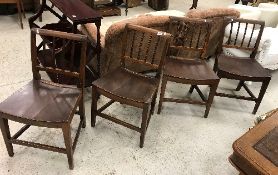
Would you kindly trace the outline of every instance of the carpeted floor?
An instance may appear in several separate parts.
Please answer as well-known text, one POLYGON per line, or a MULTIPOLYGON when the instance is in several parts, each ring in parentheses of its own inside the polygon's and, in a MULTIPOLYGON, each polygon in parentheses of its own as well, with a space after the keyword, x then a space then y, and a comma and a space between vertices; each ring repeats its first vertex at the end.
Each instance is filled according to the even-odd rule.
MULTIPOLYGON (((216 97, 213 104, 208 119, 203 119, 204 107, 200 106, 183 104, 165 103, 161 116, 156 114, 152 117, 146 136, 144 149, 139 149, 139 134, 128 129, 102 119, 97 118, 97 124, 95 128, 90 128, 90 88, 86 94, 86 114, 88 123, 86 128, 82 130, 74 157, 75 168, 71 172, 68 168, 66 155, 20 146, 14 146, 15 155, 12 159, 8 156, 1 134, 0 139, 0 174, 83 174, 104 174, 108 175, 121 174, 169 174, 212 175, 218 174, 225 175, 235 175, 239 173, 230 165, 227 159, 232 152, 232 142, 246 132, 253 123, 255 115, 250 114, 255 103, 216 97)), ((20 29, 16 15, 11 16, 0 16, 0 101, 2 101, 15 91, 25 84, 32 78, 30 56, 30 31, 25 18, 24 23, 24 30, 20 29)), ((29 130, 21 137, 24 139, 62 146, 64 145, 61 131, 34 127, 29 130)), ((278 101, 276 87, 278 80, 278 72, 272 72, 273 78, 257 114, 257 116, 277 107, 278 101)), ((123 115, 126 120, 139 126, 141 111, 116 104, 106 112, 123 115)), ((142 6, 130 9, 127 17, 125 16, 104 18, 101 29, 103 33, 113 22, 132 16, 152 11, 145 2, 142 6)), ((224 7, 235 2, 232 0, 199 0, 199 8, 224 7)), ((178 10, 186 12, 192 4, 190 0, 170 0, 170 9, 178 10)), ((177 96, 183 96, 187 93, 188 87, 177 84, 170 84, 166 95, 177 96)), ((235 88, 235 82, 224 81, 220 82, 220 90, 228 91, 227 88, 235 88)), ((56 20, 46 12, 43 17, 44 23, 54 22, 56 20)), ((20 125, 10 122, 12 132, 16 131, 20 125)), ((258 91, 258 84, 252 84, 252 88, 258 91)), ((74 120, 74 132, 76 129, 77 120, 74 120)), ((104 103, 106 99, 101 98, 100 103, 104 103)), ((27 14, 28 18, 33 14, 27 14)))

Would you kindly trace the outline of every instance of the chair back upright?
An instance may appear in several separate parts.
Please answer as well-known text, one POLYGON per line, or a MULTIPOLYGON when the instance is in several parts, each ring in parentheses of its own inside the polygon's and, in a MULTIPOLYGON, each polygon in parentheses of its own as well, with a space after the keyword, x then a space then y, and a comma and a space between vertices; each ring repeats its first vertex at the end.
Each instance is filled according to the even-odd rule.
POLYGON ((33 28, 31 31, 31 52, 32 66, 33 78, 37 80, 41 79, 40 71, 46 72, 51 80, 59 84, 66 84, 65 79, 69 81, 73 79, 75 80, 77 86, 83 89, 85 80, 86 51, 87 47, 87 37, 83 35, 63 32, 43 29, 33 28), (81 45, 81 50, 76 53, 75 45, 81 45), (42 41, 37 45, 38 40, 37 35, 41 37, 42 41), (79 64, 78 68, 72 65, 79 64))
MULTIPOLYGON (((173 36, 173 40, 170 46, 169 52, 168 55, 176 56, 180 55, 180 52, 187 51, 192 52, 190 51, 195 52, 198 54, 197 58, 204 58, 204 54, 206 51, 211 31, 211 20, 203 19, 194 19, 179 17, 170 17, 170 24, 169 22, 168 32, 172 34, 173 36)), ((196 58, 196 56, 193 57, 196 58)))
POLYGON ((263 32, 265 26, 265 22, 263 21, 254 20, 246 19, 239 19, 227 18, 223 21, 227 23, 224 25, 222 37, 222 46, 220 46, 220 50, 219 53, 222 53, 223 48, 231 48, 249 51, 251 52, 250 57, 250 58, 254 59, 257 53, 260 42, 263 32))
POLYGON ((128 64, 133 64, 140 66, 144 66, 157 73, 160 74, 162 68, 163 62, 166 56, 169 45, 172 38, 170 34, 153 29, 148 28, 136 25, 127 24, 125 28, 125 33, 124 33, 122 54, 121 61, 121 66, 129 70, 128 64))

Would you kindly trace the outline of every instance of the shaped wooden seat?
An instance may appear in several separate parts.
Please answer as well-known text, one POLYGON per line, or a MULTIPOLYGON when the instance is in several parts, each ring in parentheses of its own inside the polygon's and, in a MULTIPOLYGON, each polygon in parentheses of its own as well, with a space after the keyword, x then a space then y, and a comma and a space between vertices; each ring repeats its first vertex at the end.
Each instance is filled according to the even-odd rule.
POLYGON ((92 97, 91 120, 91 124, 94 128, 96 121, 96 116, 99 116, 141 133, 140 140, 140 147, 143 147, 146 131, 150 121, 150 119, 154 109, 156 97, 162 65, 164 59, 170 42, 170 35, 156 30, 134 25, 127 24, 125 30, 121 63, 121 67, 120 67, 97 80, 92 83, 92 97), (140 127, 132 125, 102 112, 104 110, 116 101, 121 103, 140 108, 143 110, 142 115, 142 121, 140 127), (128 63, 135 65, 143 65, 149 67, 153 70, 154 76, 149 76, 139 73, 133 72, 126 64, 128 63), (97 107, 97 103, 99 95, 104 95, 112 100, 98 109, 97 107))
MULTIPOLYGON (((82 125, 85 128, 85 115, 83 98, 84 90, 84 75, 86 54, 87 40, 85 36, 54 31, 38 29, 31 29, 31 49, 33 80, 9 97, 0 104, 0 125, 2 133, 7 149, 9 156, 14 156, 12 144, 17 144, 67 154, 69 166, 70 169, 73 169, 73 155, 82 125), (72 42, 78 42, 82 44, 82 52, 80 62, 80 69, 75 71, 71 70, 63 70, 55 64, 47 67, 43 66, 40 61, 43 57, 38 58, 38 52, 43 52, 45 48, 41 43, 37 48, 36 43, 36 35, 51 37, 53 38, 52 43, 54 46, 56 40, 63 39, 63 43, 72 42), (51 128, 62 128, 65 144, 65 148, 61 148, 43 144, 26 141, 18 139, 30 126, 37 126, 51 128), (59 77, 60 74, 77 79, 77 86, 72 86, 56 83, 41 79, 40 71, 48 72, 59 77), (71 121, 77 112, 80 116, 80 121, 76 135, 72 144, 71 135, 71 121), (9 129, 8 120, 26 124, 12 137, 9 129)), ((57 56, 57 52, 61 53, 65 47, 65 44, 59 50, 51 49, 50 55, 53 57, 57 56)))
POLYGON ((160 114, 162 107, 162 103, 165 102, 188 103, 193 104, 206 105, 206 110, 204 115, 205 119, 208 115, 219 80, 217 76, 204 60, 200 59, 206 50, 208 41, 210 36, 211 26, 210 21, 204 20, 188 19, 184 18, 172 17, 170 19, 169 32, 174 36, 174 40, 170 47, 168 55, 169 55, 165 62, 162 79, 160 99, 158 109, 158 114, 160 114), (165 94, 166 86, 168 81, 185 84, 191 84, 191 87, 189 91, 191 94, 195 88, 203 101, 199 101, 190 99, 184 99, 164 98, 165 94), (176 57, 175 54, 186 50, 191 51, 199 53, 199 58, 184 58, 176 57), (208 85, 210 88, 210 90, 208 98, 205 97, 197 85, 208 85))
POLYGON ((219 49, 218 54, 215 61, 214 69, 219 77, 228 79, 239 80, 239 84, 237 86, 235 90, 238 91, 243 87, 245 89, 249 96, 245 96, 221 93, 216 92, 216 96, 240 99, 244 100, 253 101, 255 102, 255 106, 252 113, 256 115, 256 113, 265 93, 271 78, 269 71, 262 67, 255 59, 255 58, 261 38, 264 28, 265 24, 263 21, 240 19, 231 19, 227 18, 225 21, 227 22, 223 29, 222 45, 220 45, 219 49), (242 49, 240 50, 250 51, 250 57, 243 58, 243 57, 228 56, 221 54, 223 48, 234 49, 242 49), (257 98, 245 83, 245 81, 261 82, 262 84, 258 97, 257 98), (229 35, 225 37, 224 33, 226 26, 229 33, 229 35), (244 31, 243 36, 238 35, 240 31, 244 31))

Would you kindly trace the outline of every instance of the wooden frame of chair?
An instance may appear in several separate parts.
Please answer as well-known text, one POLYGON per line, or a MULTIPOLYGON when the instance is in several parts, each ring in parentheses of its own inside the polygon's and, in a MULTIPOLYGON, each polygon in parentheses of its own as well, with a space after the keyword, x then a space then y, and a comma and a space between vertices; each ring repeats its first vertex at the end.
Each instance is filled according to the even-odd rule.
POLYGON ((152 113, 153 115, 159 80, 164 59, 171 39, 170 35, 156 30, 134 25, 128 24, 127 23, 123 40, 124 41, 122 53, 121 66, 116 70, 93 82, 92 90, 91 124, 94 128, 96 121, 96 116, 99 116, 138 132, 141 133, 140 140, 140 147, 143 147, 145 136, 150 120, 152 113), (115 102, 118 102, 143 109, 141 127, 138 127, 101 112, 115 102), (140 73, 137 73, 127 68, 126 62, 131 60, 132 64, 147 66, 156 72, 156 76, 151 78, 140 73), (118 73, 122 76, 121 81, 125 81, 127 75, 127 79, 131 79, 132 83, 126 83, 126 86, 117 86, 120 92, 113 92, 114 85, 118 83, 113 79, 117 78, 118 73), (98 109, 97 108, 97 103, 99 95, 104 95, 112 100, 107 103, 98 109), (128 92, 125 88, 130 86, 134 87, 139 91, 134 93, 128 92), (145 97, 139 98, 133 97, 134 94, 138 95, 138 94, 145 97), (150 88, 151 92, 147 91, 140 93, 142 90, 150 88), (105 88, 101 86, 101 84, 106 84, 110 87, 105 88), (112 89, 107 89, 112 86, 112 89))
MULTIPOLYGON (((61 105, 58 111, 62 111, 68 109, 72 110, 68 112, 69 116, 62 120, 57 118, 47 119, 43 120, 38 117, 31 117, 32 112, 28 112, 32 107, 27 108, 28 111, 22 116, 13 115, 11 110, 10 112, 3 108, 11 105, 9 104, 5 105, 4 103, 9 100, 10 97, 0 104, 0 126, 9 156, 14 156, 12 144, 16 144, 36 148, 67 154, 69 166, 70 169, 73 169, 73 155, 80 133, 82 127, 85 128, 86 124, 85 112, 83 99, 84 89, 84 70, 86 59, 87 37, 82 35, 62 32, 39 29, 31 29, 31 47, 32 69, 34 81, 29 84, 35 86, 39 84, 43 84, 48 88, 44 88, 44 92, 50 87, 57 89, 61 88, 64 92, 64 89, 75 89, 76 93, 76 103, 72 104, 66 103, 66 105, 71 107, 63 109, 61 105), (50 49, 53 57, 55 57, 55 52, 60 52, 65 46, 64 44, 59 50, 55 50, 55 39, 57 38, 69 41, 82 43, 82 50, 80 62, 80 69, 76 71, 64 70, 53 67, 45 67, 41 66, 38 56, 38 52, 46 50, 39 50, 36 45, 36 35, 47 37, 53 37, 53 43, 54 47, 50 49), (18 139, 30 126, 34 126, 52 128, 61 128, 62 130, 65 144, 65 148, 56 147, 52 146, 18 139), (73 86, 59 84, 44 80, 41 79, 40 71, 47 71, 57 75, 61 74, 78 79, 79 79, 78 88, 73 86), (80 114, 80 121, 74 141, 72 143, 71 134, 71 122, 75 113, 80 114), (25 124, 21 129, 12 136, 9 129, 8 120, 10 120, 25 124), (77 112, 77 106, 79 109, 77 112), (28 113, 31 116, 27 116, 28 113)), ((60 102, 57 102, 53 105, 59 107, 60 102)), ((51 110, 46 113, 49 115, 53 114, 51 110)), ((55 95, 53 91, 50 95, 55 95)), ((71 98, 69 94, 66 98, 71 98)), ((61 92, 61 100, 63 94, 61 92)), ((20 91, 15 92, 20 94, 20 91)), ((44 46, 43 49, 47 49, 44 46)))
POLYGON ((256 113, 264 95, 271 79, 271 76, 268 71, 261 66, 255 59, 259 45, 263 32, 265 25, 264 21, 251 20, 245 19, 238 19, 226 18, 223 30, 223 35, 221 40, 223 44, 219 46, 218 53, 215 61, 214 70, 220 78, 224 78, 228 79, 239 80, 239 84, 237 86, 235 90, 238 91, 243 87, 245 89, 249 96, 244 96, 231 94, 221 93, 216 92, 216 96, 240 99, 244 100, 253 101, 256 103, 252 113, 256 115, 256 113), (232 48, 245 50, 251 52, 250 58, 241 58, 232 57, 221 55, 222 49, 223 47, 228 48, 232 48), (262 83, 261 89, 257 98, 245 83, 245 81, 260 82, 262 83), (224 37, 225 29, 229 24, 230 30, 227 42, 223 43, 225 36, 224 37), (243 38, 238 38, 241 26, 245 25, 244 30, 243 38), (254 35, 256 34, 255 29, 259 27, 259 31, 255 37, 254 35), (237 27, 235 35, 233 32, 233 27, 237 27), (228 59, 228 60, 220 64, 219 61, 224 60, 228 59), (256 43, 252 44, 252 39, 254 38, 255 42, 256 43), (249 40, 246 45, 244 42, 245 40, 249 40), (247 31, 251 29, 251 33, 247 31), (252 26, 250 29, 248 25, 252 26), (247 69, 250 72, 246 72, 247 69), (247 35, 250 34, 250 36, 247 35))
POLYGON ((18 17, 20 21, 21 28, 23 29, 22 15, 21 14, 23 11, 23 17, 26 18, 25 13, 25 12, 22 0, 0 0, 0 5, 1 3, 10 4, 16 4, 18 12, 18 17))
POLYGON ((177 50, 179 52, 182 50, 194 51, 200 53, 200 57, 202 57, 206 50, 208 43, 210 35, 211 29, 211 21, 207 20, 203 20, 189 19, 177 17, 170 17, 169 31, 174 37, 174 41, 171 45, 168 54, 168 59, 166 59, 163 72, 161 87, 160 99, 157 113, 160 114, 162 107, 162 103, 165 102, 188 103, 193 104, 206 105, 206 110, 204 115, 205 119, 208 115, 219 81, 219 79, 213 71, 208 66, 205 61, 198 58, 189 59, 170 56, 177 53, 170 53, 174 50, 177 50), (164 98, 165 94, 166 86, 168 81, 185 84, 192 84, 188 93, 192 93, 195 88, 200 97, 201 97, 202 101, 193 100, 189 99, 184 99, 164 98), (197 85, 208 85, 210 88, 210 92, 207 100, 197 85), (196 74, 193 78, 192 70, 196 69, 196 74), (182 66, 186 66, 186 69, 181 67, 182 66), (181 72, 179 75, 175 72, 181 72), (175 66, 172 71, 172 66, 175 66), (197 72, 202 71, 204 72, 197 72))

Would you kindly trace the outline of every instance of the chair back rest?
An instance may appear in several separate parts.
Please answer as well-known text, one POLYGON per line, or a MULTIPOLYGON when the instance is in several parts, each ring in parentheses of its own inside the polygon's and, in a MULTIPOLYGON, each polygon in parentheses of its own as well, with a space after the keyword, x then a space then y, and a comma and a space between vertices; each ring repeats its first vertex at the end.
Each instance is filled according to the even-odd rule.
POLYGON ((200 55, 197 57, 202 57, 204 52, 206 52, 211 31, 211 20, 203 19, 195 19, 180 17, 170 17, 170 21, 168 29, 169 30, 167 31, 173 35, 173 40, 170 46, 169 53, 168 55, 172 55, 176 56, 177 55, 172 53, 176 52, 174 53, 179 52, 184 50, 196 52, 200 55))
POLYGON ((223 32, 221 52, 223 47, 226 48, 231 48, 249 51, 251 52, 250 58, 255 58, 263 32, 265 24, 265 22, 263 21, 244 19, 239 19, 226 18, 226 20, 223 20, 227 23, 224 25, 223 32))
POLYGON ((126 24, 123 41, 123 45, 121 61, 121 65, 127 69, 126 63, 135 64, 139 66, 145 66, 150 68, 156 72, 160 72, 171 40, 171 35, 165 32, 161 32, 157 30, 135 25, 130 24, 126 24))
POLYGON ((86 56, 87 42, 87 37, 83 35, 63 32, 43 29, 33 28, 31 31, 31 51, 32 67, 33 75, 34 79, 41 79, 40 71, 46 72, 51 80, 56 83, 67 84, 65 80, 71 81, 74 79, 78 87, 84 87, 85 75, 86 56), (37 39, 38 34, 42 38, 42 42, 37 46, 38 37, 37 39), (78 53, 76 52, 76 48, 77 44, 82 49, 78 49, 78 53))

